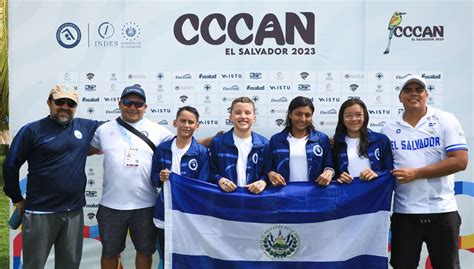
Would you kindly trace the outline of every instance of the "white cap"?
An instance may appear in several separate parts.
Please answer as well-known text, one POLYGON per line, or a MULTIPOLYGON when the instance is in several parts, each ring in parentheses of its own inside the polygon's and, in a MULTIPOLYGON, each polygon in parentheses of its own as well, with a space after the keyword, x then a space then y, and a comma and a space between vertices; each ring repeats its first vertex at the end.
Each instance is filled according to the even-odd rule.
POLYGON ((422 77, 418 75, 414 75, 410 74, 406 76, 402 84, 401 91, 409 84, 413 82, 415 82, 421 85, 425 90, 427 85, 427 84, 426 80, 422 77))

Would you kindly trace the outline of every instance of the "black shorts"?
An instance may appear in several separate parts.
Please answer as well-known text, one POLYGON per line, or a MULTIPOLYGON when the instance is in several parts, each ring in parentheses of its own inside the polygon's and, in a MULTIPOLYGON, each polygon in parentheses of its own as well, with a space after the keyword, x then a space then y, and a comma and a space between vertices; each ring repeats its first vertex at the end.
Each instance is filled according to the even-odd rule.
POLYGON ((459 245, 459 235, 461 219, 457 211, 453 212, 434 214, 407 214, 393 213, 391 217, 391 230, 392 234, 391 245, 391 256, 390 263, 395 269, 402 268, 406 269, 411 268, 415 269, 418 267, 422 245, 425 241, 433 268, 452 269, 460 269, 458 243, 459 245))
POLYGON ((154 207, 132 210, 117 210, 106 207, 100 204, 99 207, 97 217, 102 246, 102 256, 109 258, 116 257, 125 249, 126 238, 128 230, 130 230, 130 236, 137 252, 146 256, 151 255, 156 251, 157 231, 153 223, 153 217, 154 207))

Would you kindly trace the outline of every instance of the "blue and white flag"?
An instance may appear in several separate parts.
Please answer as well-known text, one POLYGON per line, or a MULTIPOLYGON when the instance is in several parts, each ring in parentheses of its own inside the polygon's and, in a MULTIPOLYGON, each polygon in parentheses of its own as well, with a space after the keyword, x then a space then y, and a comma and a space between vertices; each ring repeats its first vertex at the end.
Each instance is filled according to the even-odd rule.
POLYGON ((165 211, 165 268, 216 268, 223 269, 240 268, 364 268, 388 268, 388 247, 389 215, 394 178, 389 174, 384 174, 370 182, 361 181, 357 179, 351 184, 332 184, 327 187, 321 187, 311 182, 297 183, 290 183, 283 187, 269 189, 258 195, 251 194, 243 187, 231 193, 222 192, 216 185, 186 178, 172 174, 164 189, 165 211))

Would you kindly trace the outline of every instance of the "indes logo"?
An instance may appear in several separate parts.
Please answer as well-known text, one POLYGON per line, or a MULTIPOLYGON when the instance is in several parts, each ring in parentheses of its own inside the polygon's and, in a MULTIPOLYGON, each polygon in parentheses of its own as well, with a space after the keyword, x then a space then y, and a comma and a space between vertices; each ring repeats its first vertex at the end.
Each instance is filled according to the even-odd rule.
POLYGON ((63 23, 57 30, 56 35, 57 43, 58 41, 59 45, 65 48, 69 49, 73 48, 78 45, 81 39, 81 32, 78 26, 73 23, 63 23))
POLYGON ((304 43, 314 45, 315 43, 315 15, 311 12, 303 12, 299 13, 305 18, 304 22, 297 13, 286 12, 284 23, 281 23, 277 15, 270 13, 265 14, 260 21, 256 20, 250 13, 238 13, 227 19, 226 15, 218 13, 209 14, 201 20, 198 15, 190 13, 182 15, 174 22, 174 35, 177 41, 184 45, 195 45, 201 40, 211 45, 222 45, 228 38, 234 43, 240 45, 247 45, 252 43, 258 46, 263 45, 264 40, 268 38, 280 45, 290 44, 294 46, 296 31, 304 43), (190 29, 191 34, 185 33, 184 29, 190 29), (242 27, 248 29, 241 29, 242 27))
POLYGON ((406 13, 397 11, 393 14, 391 18, 388 26, 389 34, 387 46, 383 54, 389 54, 390 51, 391 41, 394 36, 398 38, 409 38, 413 41, 444 41, 444 26, 442 25, 425 26, 417 25, 409 25, 407 26, 401 25, 403 15, 408 14, 406 13))

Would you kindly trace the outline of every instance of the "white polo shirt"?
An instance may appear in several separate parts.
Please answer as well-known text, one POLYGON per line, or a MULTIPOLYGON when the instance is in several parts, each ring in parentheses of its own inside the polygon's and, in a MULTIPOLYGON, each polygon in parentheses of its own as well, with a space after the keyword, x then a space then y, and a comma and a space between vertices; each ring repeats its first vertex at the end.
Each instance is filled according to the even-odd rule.
MULTIPOLYGON (((100 204, 113 209, 124 210, 140 209, 154 206, 157 195, 156 189, 151 183, 150 177, 153 152, 151 148, 141 139, 123 127, 114 120, 101 125, 96 131, 90 145, 104 152, 104 163, 103 190, 100 204)), ((156 146, 165 141, 173 138, 173 134, 165 128, 147 119, 143 119, 138 122, 131 125, 139 131, 145 134, 156 146)))
MULTIPOLYGON (((403 114, 396 119, 389 122, 383 126, 382 132, 388 136, 391 141, 395 168, 415 168, 422 167, 439 162, 447 157, 448 152, 456 150, 467 150, 467 145, 463 130, 458 120, 450 113, 433 108, 428 107, 426 115, 419 121, 416 127, 413 127, 403 120, 403 114)), ((457 211, 457 206, 454 194, 454 174, 442 177, 425 179, 417 179, 408 183, 402 184, 397 183, 395 190, 393 211, 399 213, 419 214, 428 213, 439 213, 457 211)))

